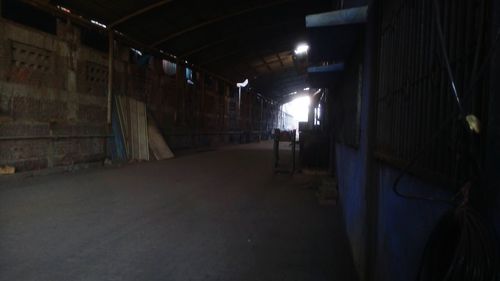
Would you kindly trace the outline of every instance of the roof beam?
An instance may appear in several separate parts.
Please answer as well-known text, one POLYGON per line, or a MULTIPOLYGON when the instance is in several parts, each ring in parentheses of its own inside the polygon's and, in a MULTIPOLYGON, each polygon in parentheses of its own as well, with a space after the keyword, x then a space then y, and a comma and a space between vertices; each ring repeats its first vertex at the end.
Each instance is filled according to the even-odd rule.
MULTIPOLYGON (((227 52, 218 56, 217 56, 201 62, 199 63, 202 67, 203 66, 219 61, 229 58, 242 53, 248 52, 252 49, 248 48, 245 48, 241 49, 237 49, 231 52, 227 52)), ((282 43, 278 45, 282 47, 284 47, 282 48, 288 47, 289 44, 285 43, 282 43)))
POLYGON ((262 38, 262 34, 264 30, 278 29, 280 33, 287 32, 293 27, 303 27, 304 23, 301 19, 295 19, 288 21, 281 21, 274 24, 262 26, 253 26, 247 30, 241 30, 237 33, 233 33, 219 40, 206 43, 200 46, 193 49, 187 51, 179 56, 181 58, 185 58, 191 55, 203 52, 204 51, 213 47, 221 45, 227 42, 231 42, 241 37, 248 38, 262 38), (286 27, 286 29, 283 28, 286 27))
POLYGON ((202 45, 189 50, 178 56, 181 58, 186 58, 191 55, 199 53, 208 49, 216 46, 221 45, 227 42, 231 42, 241 37, 248 38, 257 38, 261 39, 263 30, 267 30, 276 28, 280 28, 279 31, 283 33, 283 28, 280 27, 286 26, 288 31, 288 28, 298 26, 303 26, 303 21, 295 19, 290 21, 284 21, 269 25, 253 27, 247 31, 241 31, 237 33, 233 33, 219 40, 214 41, 206 43, 202 45))
POLYGON ((222 59, 239 54, 240 53, 244 51, 241 49, 237 49, 231 52, 225 53, 221 55, 214 57, 208 60, 206 60, 200 63, 201 66, 206 66, 204 65, 210 64, 214 62, 219 61, 222 59))
POLYGON ((284 67, 284 64, 282 59, 279 53, 280 52, 276 53, 276 55, 280 63, 281 67, 284 67))
POLYGON ((249 69, 252 73, 253 71, 254 76, 256 77, 260 75, 260 73, 258 73, 258 72, 251 64, 250 66, 250 62, 249 64, 247 60, 245 63, 247 67, 247 69, 249 69))
MULTIPOLYGON (((79 15, 72 13, 68 13, 50 4, 46 3, 48 1, 32 0, 20 0, 23 2, 43 11, 45 11, 53 15, 58 16, 69 19, 75 23, 79 24, 80 26, 84 26, 102 33, 103 34, 108 34, 109 31, 114 32, 115 41, 116 39, 127 45, 138 48, 142 50, 145 50, 155 55, 160 58, 166 58, 164 59, 174 60, 175 58, 171 56, 161 52, 159 49, 148 46, 136 40, 114 30, 109 27, 105 28, 94 24, 87 19, 79 15)), ((235 84, 235 82, 227 78, 203 68, 196 64, 193 68, 197 70, 213 76, 231 85, 235 84)))
MULTIPOLYGON (((269 49, 269 46, 272 46, 271 51, 265 53, 272 54, 279 52, 288 51, 292 51, 293 42, 299 41, 296 38, 301 36, 294 36, 294 34, 289 33, 285 33, 276 36, 269 40, 264 41, 260 39, 256 38, 255 42, 250 42, 243 45, 232 46, 229 50, 233 51, 227 51, 226 49, 222 49, 209 57, 205 56, 197 62, 201 65, 206 65, 215 62, 227 59, 241 53, 246 54, 253 54, 253 59, 259 59, 259 56, 254 56, 258 50, 261 55, 264 51, 262 49, 264 48, 269 49)), ((231 60, 230 64, 235 64, 235 60, 231 60)))
POLYGON ((269 64, 262 55, 257 56, 259 57, 269 71, 270 72, 272 72, 272 69, 269 64))
POLYGON ((168 41, 172 39, 180 36, 187 33, 209 25, 231 18, 258 10, 275 6, 288 2, 293 0, 279 0, 249 8, 241 10, 231 13, 227 14, 208 20, 173 33, 151 44, 151 46, 155 47, 168 41))
POLYGON ((174 0, 163 0, 156 3, 150 5, 138 10, 115 21, 108 25, 111 28, 115 27, 133 18, 143 14, 157 8, 165 5, 173 1, 174 0))
POLYGON ((204 50, 221 44, 225 42, 230 40, 230 38, 224 38, 224 39, 209 43, 194 49, 188 51, 178 56, 181 58, 185 58, 193 54, 199 53, 200 52, 204 50))

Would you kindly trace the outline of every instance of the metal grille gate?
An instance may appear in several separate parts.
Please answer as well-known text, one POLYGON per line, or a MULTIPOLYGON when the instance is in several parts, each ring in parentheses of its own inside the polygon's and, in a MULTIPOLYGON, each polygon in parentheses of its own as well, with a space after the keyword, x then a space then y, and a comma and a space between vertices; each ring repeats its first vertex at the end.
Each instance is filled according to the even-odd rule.
MULTIPOLYGON (((459 179, 463 165, 457 165, 457 135, 459 123, 457 107, 451 95, 450 84, 443 61, 436 28, 436 16, 432 0, 384 0, 379 20, 379 55, 377 115, 376 154, 379 159, 400 167, 404 166, 416 157, 422 147, 427 146, 426 153, 419 156, 410 172, 426 178, 448 183, 459 179), (440 130, 439 138, 428 144, 433 135, 440 130)), ((440 18, 443 28, 447 50, 459 92, 467 112, 473 112, 481 118, 482 106, 481 97, 485 97, 487 86, 486 78, 477 78, 482 63, 486 56, 488 36, 486 18, 488 7, 488 0, 438 0, 441 12, 440 18)))

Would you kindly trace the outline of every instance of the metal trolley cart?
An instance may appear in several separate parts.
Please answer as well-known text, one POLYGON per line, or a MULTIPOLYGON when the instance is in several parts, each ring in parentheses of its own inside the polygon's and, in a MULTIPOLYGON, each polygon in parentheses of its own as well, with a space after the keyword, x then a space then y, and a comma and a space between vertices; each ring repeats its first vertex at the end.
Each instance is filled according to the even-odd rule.
POLYGON ((294 175, 296 168, 296 130, 287 131, 283 131, 279 129, 275 129, 273 134, 274 140, 274 150, 273 148, 274 156, 274 173, 288 173, 294 175), (289 166, 282 162, 280 162, 280 142, 289 142, 291 149, 291 162, 289 166))

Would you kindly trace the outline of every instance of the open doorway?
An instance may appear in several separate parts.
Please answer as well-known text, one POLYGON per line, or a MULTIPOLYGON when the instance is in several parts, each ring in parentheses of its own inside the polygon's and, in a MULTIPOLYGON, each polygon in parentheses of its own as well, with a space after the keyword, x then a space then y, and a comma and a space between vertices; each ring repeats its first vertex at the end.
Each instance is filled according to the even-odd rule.
POLYGON ((298 129, 298 123, 301 122, 306 122, 308 121, 309 109, 311 101, 309 96, 302 96, 296 98, 290 102, 287 103, 283 105, 283 111, 288 114, 292 116, 294 120, 293 128, 290 129, 298 129))

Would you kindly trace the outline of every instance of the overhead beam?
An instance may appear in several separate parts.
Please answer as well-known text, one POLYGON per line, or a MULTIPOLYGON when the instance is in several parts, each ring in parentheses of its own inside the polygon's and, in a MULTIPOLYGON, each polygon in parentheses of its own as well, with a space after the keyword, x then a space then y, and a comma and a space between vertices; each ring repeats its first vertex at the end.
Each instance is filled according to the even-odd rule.
POLYGON ((366 23, 368 15, 368 6, 362 6, 364 7, 359 7, 347 9, 337 10, 329 12, 311 15, 306 16, 306 27, 309 28, 326 27, 337 26, 366 23))
POLYGON ((215 62, 223 60, 245 52, 249 51, 249 49, 237 49, 237 50, 219 55, 208 60, 206 60, 200 63, 201 66, 205 66, 209 64, 213 64, 215 62))
POLYGON ((282 59, 278 51, 276 54, 276 55, 280 63, 281 67, 284 67, 284 64, 282 59))
MULTIPOLYGON (((291 50, 288 48, 293 48, 288 37, 283 38, 278 38, 278 40, 262 42, 257 42, 256 44, 252 44, 246 45, 241 48, 237 48, 233 51, 229 52, 225 52, 220 55, 214 56, 206 60, 203 60, 198 63, 201 65, 205 65, 210 64, 214 62, 220 61, 227 58, 238 54, 247 52, 253 54, 255 53, 254 50, 259 48, 263 44, 267 46, 270 45, 274 45, 274 49, 284 50, 286 47, 286 50, 291 50)), ((258 59, 258 57, 255 58, 258 59)))
POLYGON ((185 58, 191 55, 198 53, 202 51, 210 48, 221 44, 225 42, 230 40, 230 38, 224 38, 224 39, 213 42, 200 46, 199 47, 188 51, 179 55, 179 58, 185 58))
POLYGON ((108 65, 107 98, 107 124, 111 126, 112 120, 112 102, 113 94, 112 96, 113 88, 113 73, 114 69, 113 65, 114 61, 114 34, 115 33, 110 30, 108 34, 108 65))
POLYGON ((163 0, 156 3, 147 6, 121 18, 109 24, 109 27, 113 28, 133 18, 146 13, 152 10, 165 5, 173 1, 174 0, 163 0))
MULTIPOLYGON (((157 48, 151 47, 140 42, 124 34, 110 28, 104 28, 94 24, 89 20, 79 15, 72 13, 68 13, 50 4, 46 3, 46 1, 34 0, 20 0, 23 2, 43 11, 45 11, 55 16, 69 19, 73 22, 81 26, 87 27, 103 34, 108 34, 110 31, 114 33, 114 39, 126 45, 146 51, 161 58, 171 60, 175 60, 175 57, 174 57, 162 52, 157 48)), ((193 68, 198 71, 202 71, 231 85, 236 83, 227 78, 203 68, 199 65, 195 65, 193 68)))
POLYGON ((247 67, 247 69, 248 69, 252 72, 253 72, 256 77, 260 75, 260 73, 259 73, 248 61, 246 62, 245 63, 247 67))
POLYGON ((262 55, 258 55, 258 56, 264 64, 269 71, 270 72, 272 72, 272 69, 269 64, 262 55))
POLYGON ((209 25, 231 18, 248 13, 278 5, 283 4, 293 0, 279 0, 268 3, 245 9, 214 18, 200 23, 196 25, 189 27, 173 33, 153 43, 151 46, 155 47, 168 41, 174 38, 178 37, 187 33, 209 25))
POLYGON ((185 58, 191 55, 196 54, 211 48, 217 46, 221 45, 227 42, 230 42, 237 39, 241 37, 247 38, 252 37, 250 38, 257 37, 262 38, 262 33, 265 31, 276 28, 279 28, 279 32, 284 32, 283 27, 288 28, 285 30, 291 30, 292 27, 304 27, 304 21, 300 20, 294 19, 290 21, 284 21, 268 25, 262 26, 252 26, 244 30, 240 30, 236 33, 232 33, 219 40, 214 41, 206 43, 193 49, 187 51, 179 56, 181 58, 185 58))
POLYGON ((241 49, 236 49, 236 50, 214 57, 208 60, 206 60, 200 63, 200 65, 205 66, 214 62, 219 61, 222 59, 239 54, 244 51, 241 49))
MULTIPOLYGON (((291 21, 285 21, 274 24, 263 26, 253 26, 247 30, 241 30, 237 33, 233 33, 219 40, 214 41, 206 43, 200 46, 198 46, 179 55, 180 58, 186 58, 191 55, 196 54, 216 46, 218 46, 236 39, 240 37, 249 38, 249 37, 253 38, 255 37, 262 38, 262 34, 263 30, 266 30, 286 26, 287 29, 296 25, 302 27, 303 27, 303 20, 295 19, 291 21)), ((283 28, 278 31, 283 32, 283 28)))

